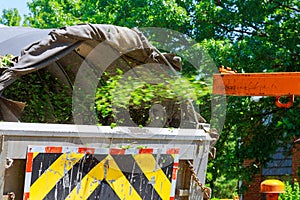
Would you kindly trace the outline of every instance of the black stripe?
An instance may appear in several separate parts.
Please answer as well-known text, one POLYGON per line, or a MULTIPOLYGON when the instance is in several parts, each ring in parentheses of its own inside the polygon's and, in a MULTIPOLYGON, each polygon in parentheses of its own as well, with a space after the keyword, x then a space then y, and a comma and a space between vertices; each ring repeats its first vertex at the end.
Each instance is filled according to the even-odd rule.
MULTIPOLYGON (((87 173, 108 155, 98 155, 86 154, 80 161, 76 163, 73 167, 63 178, 58 181, 56 185, 47 195, 44 199, 48 200, 57 199, 65 199, 87 173)), ((160 200, 161 198, 155 190, 142 171, 136 163, 132 155, 112 155, 114 159, 122 171, 124 175, 128 180, 141 197, 144 200, 160 200)), ((45 172, 51 165, 61 154, 59 153, 41 153, 35 157, 33 161, 32 174, 31 184, 35 182, 41 174, 45 172)), ((101 183, 93 193, 88 199, 100 199, 119 200, 119 198, 106 182, 102 181, 101 183)), ((167 154, 161 154, 159 155, 153 155, 156 160, 157 160, 158 164, 169 179, 171 183, 172 173, 174 160, 172 156, 167 154)))
POLYGON ((112 156, 127 179, 143 200, 161 200, 161 198, 154 188, 138 165, 136 163, 132 155, 112 155, 112 156))
POLYGON ((159 157, 158 155, 154 155, 156 162, 157 160, 158 166, 160 166, 162 170, 165 174, 167 178, 168 178, 171 183, 172 181, 172 174, 174 162, 174 159, 172 155, 168 154, 159 154, 159 157))
POLYGON ((61 154, 59 153, 39 153, 33 160, 32 167, 31 184, 32 185, 39 177, 41 175, 50 167, 57 158, 61 156, 61 154))
POLYGON ((61 200, 65 199, 76 186, 77 184, 81 182, 82 178, 92 169, 108 155, 97 155, 87 154, 82 158, 66 173, 64 177, 58 181, 56 185, 47 195, 44 199, 47 200, 51 200, 56 199, 61 200))
POLYGON ((89 197, 87 200, 120 200, 120 199, 115 192, 105 180, 103 180, 93 192, 89 197))

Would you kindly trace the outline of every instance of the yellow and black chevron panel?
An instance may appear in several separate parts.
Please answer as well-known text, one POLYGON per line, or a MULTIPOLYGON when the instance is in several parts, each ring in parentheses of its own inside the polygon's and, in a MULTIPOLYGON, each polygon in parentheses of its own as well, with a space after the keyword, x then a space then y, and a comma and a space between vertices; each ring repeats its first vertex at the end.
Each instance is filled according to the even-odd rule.
POLYGON ((108 149, 68 147, 62 146, 29 146, 27 154, 26 174, 24 192, 24 200, 80 200, 80 199, 93 200, 173 200, 175 195, 176 178, 178 166, 178 158, 179 150, 174 148, 161 150, 149 148, 139 149, 129 149, 127 150, 114 148, 108 149))

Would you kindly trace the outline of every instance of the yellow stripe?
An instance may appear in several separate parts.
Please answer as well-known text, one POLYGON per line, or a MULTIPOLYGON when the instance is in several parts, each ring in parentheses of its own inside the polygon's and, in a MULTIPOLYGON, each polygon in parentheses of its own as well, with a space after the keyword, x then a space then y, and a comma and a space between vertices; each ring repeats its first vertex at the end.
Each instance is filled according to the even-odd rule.
POLYGON ((126 177, 125 177, 112 157, 109 155, 95 166, 82 180, 72 191, 66 199, 70 200, 87 199, 93 192, 97 187, 101 181, 105 179, 121 200, 126 199, 141 200, 141 198, 134 188, 130 184, 126 177))
POLYGON ((84 156, 84 154, 72 153, 67 153, 63 154, 57 159, 53 163, 33 184, 30 188, 30 200, 39 200, 44 198, 51 190, 62 177, 84 156))
POLYGON ((33 152, 33 156, 32 159, 33 159, 40 153, 38 152, 33 152))
POLYGON ((170 193, 172 185, 171 183, 165 174, 160 167, 156 162, 155 158, 150 154, 136 154, 138 155, 134 155, 134 158, 148 180, 149 182, 154 184, 153 186, 162 199, 163 200, 169 200, 170 198, 170 193))
POLYGON ((100 162, 92 169, 90 171, 87 175, 83 177, 81 181, 71 192, 66 198, 66 200, 86 199, 88 198, 97 187, 99 184, 98 180, 99 181, 100 181, 104 179, 104 166, 106 159, 104 159, 100 162))
POLYGON ((119 197, 122 200, 132 199, 133 200, 142 200, 138 193, 136 191, 125 176, 124 175, 119 167, 112 157, 109 154, 109 168, 106 179, 107 181, 119 197))

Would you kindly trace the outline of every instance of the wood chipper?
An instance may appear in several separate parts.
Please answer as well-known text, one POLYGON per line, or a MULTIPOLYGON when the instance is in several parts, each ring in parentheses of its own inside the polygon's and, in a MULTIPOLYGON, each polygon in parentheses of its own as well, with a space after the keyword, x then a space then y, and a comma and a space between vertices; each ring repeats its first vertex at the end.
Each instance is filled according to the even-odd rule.
MULTIPOLYGON (((294 98, 300 95, 300 72, 287 72, 265 73, 238 73, 230 68, 222 66, 220 68, 220 74, 214 74, 213 94, 219 95, 236 96, 271 96, 275 97, 275 105, 280 108, 289 108, 293 106, 294 98)), ((261 183, 261 193, 265 193, 267 199, 278 199, 279 193, 284 193, 284 183, 278 180, 266 180, 261 183)), ((299 141, 298 139, 294 141, 295 143, 299 141)))
MULTIPOLYGON (((72 95, 74 124, 43 124, 18 122, 19 117, 25 105, 17 99, 11 100, 0 95, 0 108, 2 120, 7 122, 0 122, 1 138, 1 176, 0 193, 5 198, 30 200, 37 199, 123 199, 164 199, 203 199, 203 195, 209 196, 209 189, 205 187, 205 175, 211 144, 216 141, 216 137, 211 137, 212 132, 209 125, 200 116, 196 114, 191 103, 187 100, 174 110, 166 110, 162 113, 173 113, 172 117, 165 119, 175 124, 180 128, 156 127, 162 122, 154 116, 151 127, 139 128, 130 118, 130 113, 125 110, 117 113, 117 117, 124 119, 122 126, 113 127, 107 126, 98 126, 94 111, 91 107, 95 90, 99 85, 99 77, 107 73, 114 75, 120 70, 130 77, 142 73, 149 78, 154 73, 156 77, 169 76, 181 68, 181 60, 172 54, 163 54, 155 48, 139 30, 109 25, 86 24, 51 30, 45 30, 17 27, 4 27, 0 29, 0 55, 8 54, 19 55, 12 66, 0 68, 0 92, 4 90, 20 77, 38 70, 45 70, 64 85, 64 89, 69 90, 72 95), (181 112, 177 113, 180 106, 181 112)), ((161 113, 158 106, 153 112, 161 113)))
POLYGON ((287 72, 265 73, 237 73, 229 68, 223 66, 219 69, 221 74, 214 74, 213 94, 227 95, 236 96, 272 96, 276 97, 275 105, 282 108, 288 108, 292 106, 294 101, 294 96, 300 96, 300 72, 287 72), (285 97, 288 101, 282 102, 285 97))

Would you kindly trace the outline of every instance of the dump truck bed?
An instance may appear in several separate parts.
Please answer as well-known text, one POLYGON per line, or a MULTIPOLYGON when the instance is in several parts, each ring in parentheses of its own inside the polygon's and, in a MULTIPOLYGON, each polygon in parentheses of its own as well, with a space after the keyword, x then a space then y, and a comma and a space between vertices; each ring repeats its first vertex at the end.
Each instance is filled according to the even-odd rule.
POLYGON ((176 183, 176 189, 177 199, 202 199, 202 195, 200 188, 192 186, 195 184, 191 179, 191 174, 188 169, 187 160, 192 161, 196 170, 197 177, 203 184, 205 181, 205 173, 208 159, 209 147, 211 139, 205 130, 210 128, 208 124, 202 124, 200 129, 181 129, 159 128, 120 127, 113 128, 106 126, 99 126, 77 125, 54 124, 19 123, 9 122, 1 122, 0 125, 1 138, 0 142, 1 146, 1 162, 2 166, 7 166, 1 168, 1 194, 6 194, 13 191, 16 195, 16 199, 22 199, 24 187, 26 158, 28 146, 62 146, 75 147, 98 148, 125 148, 129 149, 144 148, 153 148, 157 149, 172 148, 179 148, 179 167, 176 183))

